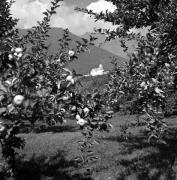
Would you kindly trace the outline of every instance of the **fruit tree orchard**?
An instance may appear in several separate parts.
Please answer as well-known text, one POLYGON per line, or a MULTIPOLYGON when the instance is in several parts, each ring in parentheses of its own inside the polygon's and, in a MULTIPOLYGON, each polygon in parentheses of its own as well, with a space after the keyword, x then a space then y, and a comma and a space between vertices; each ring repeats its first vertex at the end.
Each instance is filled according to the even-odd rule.
MULTIPOLYGON (((24 140, 18 136, 21 126, 24 121, 30 121, 32 129, 37 121, 42 121, 50 125, 60 122, 64 122, 65 115, 69 113, 83 130, 84 139, 80 142, 81 160, 84 162, 98 158, 89 154, 92 144, 97 143, 93 138, 94 130, 108 130, 111 125, 107 121, 111 116, 112 112, 106 105, 113 105, 126 96, 133 98, 139 114, 143 114, 149 133, 149 142, 154 139, 161 143, 165 134, 167 127, 163 117, 166 97, 170 90, 176 90, 176 83, 177 79, 176 70, 176 40, 177 30, 176 16, 177 2, 173 0, 110 0, 117 8, 114 12, 98 13, 82 9, 78 9, 93 16, 98 20, 103 20, 109 22, 117 26, 116 30, 105 30, 100 32, 107 34, 107 41, 118 37, 122 38, 135 39, 138 41, 138 48, 131 56, 129 62, 123 67, 117 67, 115 62, 115 69, 111 74, 111 81, 108 82, 107 89, 108 98, 105 100, 106 94, 100 94, 96 89, 93 93, 87 94, 82 94, 77 90, 78 78, 77 72, 67 69, 67 64, 76 59, 79 53, 87 53, 88 47, 93 44, 93 36, 88 40, 84 39, 80 42, 76 41, 76 45, 74 49, 69 48, 71 40, 69 36, 68 30, 65 30, 62 37, 58 40, 58 52, 54 55, 48 57, 48 47, 45 42, 48 36, 48 32, 50 29, 50 20, 56 8, 60 8, 59 2, 63 0, 53 0, 49 9, 45 11, 43 20, 30 30, 24 36, 20 36, 16 27, 17 20, 12 17, 10 13, 10 7, 14 1, 1 0, 0 5, 0 44, 0 114, 1 118, 0 129, 0 141, 2 148, 2 153, 8 164, 10 172, 15 176, 16 148, 23 148, 25 144, 24 140), (150 29, 145 37, 129 31, 130 30, 144 27, 150 29)), ((126 49, 126 44, 122 39, 122 46, 126 49)))
MULTIPOLYGON (((105 13, 101 12, 99 14, 89 10, 77 8, 75 9, 87 13, 94 17, 97 20, 102 20, 106 22, 110 22, 116 26, 115 30, 104 30, 98 29, 98 31, 107 35, 107 40, 109 40, 117 38, 136 39, 138 42, 137 50, 132 54, 128 63, 122 68, 117 67, 112 75, 112 80, 108 85, 108 90, 112 97, 112 101, 116 101, 123 97, 133 95, 139 113, 143 113, 149 132, 149 141, 156 138, 160 143, 165 134, 167 127, 163 117, 164 113, 166 98, 169 92, 176 90, 176 82, 177 78, 176 74, 177 70, 177 43, 176 39, 177 35, 177 1, 173 0, 105 0, 113 3, 117 9, 113 12, 106 11, 105 13), (138 29, 141 28, 147 28, 148 32, 145 37, 133 32, 132 29, 138 29)), ((122 46, 126 49, 126 43, 122 39, 122 46)))

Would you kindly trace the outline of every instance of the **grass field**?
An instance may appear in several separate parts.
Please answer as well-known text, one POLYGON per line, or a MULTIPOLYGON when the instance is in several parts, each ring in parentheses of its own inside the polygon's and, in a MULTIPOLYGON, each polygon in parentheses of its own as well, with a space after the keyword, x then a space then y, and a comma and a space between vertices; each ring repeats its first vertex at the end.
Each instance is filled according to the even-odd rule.
POLYGON ((159 145, 153 146, 147 143, 146 136, 143 132, 143 128, 133 127, 128 130, 129 134, 129 138, 126 140, 122 138, 119 129, 119 127, 129 121, 134 122, 135 116, 123 116, 116 114, 111 121, 114 126, 110 133, 105 133, 100 137, 101 143, 94 146, 94 152, 98 155, 99 159, 95 163, 80 167, 71 160, 79 154, 77 141, 82 138, 81 132, 73 120, 69 120, 66 124, 57 126, 53 128, 46 129, 42 132, 31 133, 27 134, 23 133, 19 135, 26 139, 26 145, 24 150, 20 151, 17 166, 18 173, 17 176, 17 180, 159 180, 173 180, 177 179, 176 175, 177 171, 177 142, 176 138, 177 132, 177 117, 172 117, 167 120, 171 129, 167 139, 168 145, 159 145))

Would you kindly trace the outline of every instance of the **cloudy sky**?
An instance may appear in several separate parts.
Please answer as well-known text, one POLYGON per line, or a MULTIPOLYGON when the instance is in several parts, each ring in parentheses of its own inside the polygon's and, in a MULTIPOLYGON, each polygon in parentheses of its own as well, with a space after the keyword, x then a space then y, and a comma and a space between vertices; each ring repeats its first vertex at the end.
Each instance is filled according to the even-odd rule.
MULTIPOLYGON (((77 6, 80 7, 84 7, 95 11, 96 12, 104 11, 107 9, 111 10, 109 11, 114 11, 115 7, 111 3, 104 0, 64 0, 64 2, 60 3, 62 5, 57 9, 57 13, 52 19, 51 24, 54 28, 55 27, 69 28, 70 31, 75 34, 80 35, 93 31, 94 26, 95 27, 100 28, 98 27, 107 28, 113 28, 111 24, 110 23, 96 22, 95 22, 93 18, 90 17, 86 14, 84 14, 80 12, 77 12, 73 9, 77 6)), ((12 7, 12 14, 19 19, 18 27, 21 28, 29 28, 35 25, 37 21, 41 20, 43 16, 41 12, 44 12, 46 8, 48 8, 50 4, 50 0, 16 0, 16 1, 12 7)))

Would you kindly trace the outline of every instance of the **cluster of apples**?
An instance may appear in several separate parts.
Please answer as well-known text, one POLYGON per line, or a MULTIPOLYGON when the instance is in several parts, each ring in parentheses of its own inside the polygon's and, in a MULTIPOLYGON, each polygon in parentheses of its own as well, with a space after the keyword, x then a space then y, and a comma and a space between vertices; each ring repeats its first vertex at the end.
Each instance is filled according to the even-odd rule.
POLYGON ((12 48, 11 50, 11 54, 8 55, 9 60, 12 60, 13 58, 20 59, 23 55, 22 51, 23 53, 23 49, 19 47, 16 48, 12 48))
MULTIPOLYGON (((87 120, 86 120, 83 118, 81 116, 78 112, 75 117, 77 121, 77 125, 78 123, 82 128, 86 123, 87 125, 87 120)), ((84 114, 85 118, 87 116, 90 111, 88 107, 84 107, 86 108, 82 108, 84 109, 82 110, 84 114)), ((76 105, 75 107, 74 105, 71 109, 71 111, 76 111, 77 109, 76 105)))

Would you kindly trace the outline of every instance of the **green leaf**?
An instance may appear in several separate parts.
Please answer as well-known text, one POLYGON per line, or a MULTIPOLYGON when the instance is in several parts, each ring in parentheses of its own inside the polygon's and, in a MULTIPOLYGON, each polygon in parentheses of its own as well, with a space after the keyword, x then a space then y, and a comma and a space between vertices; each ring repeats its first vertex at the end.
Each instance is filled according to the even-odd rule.
POLYGON ((47 16, 48 16, 48 13, 47 12, 43 12, 44 15, 47 16))

